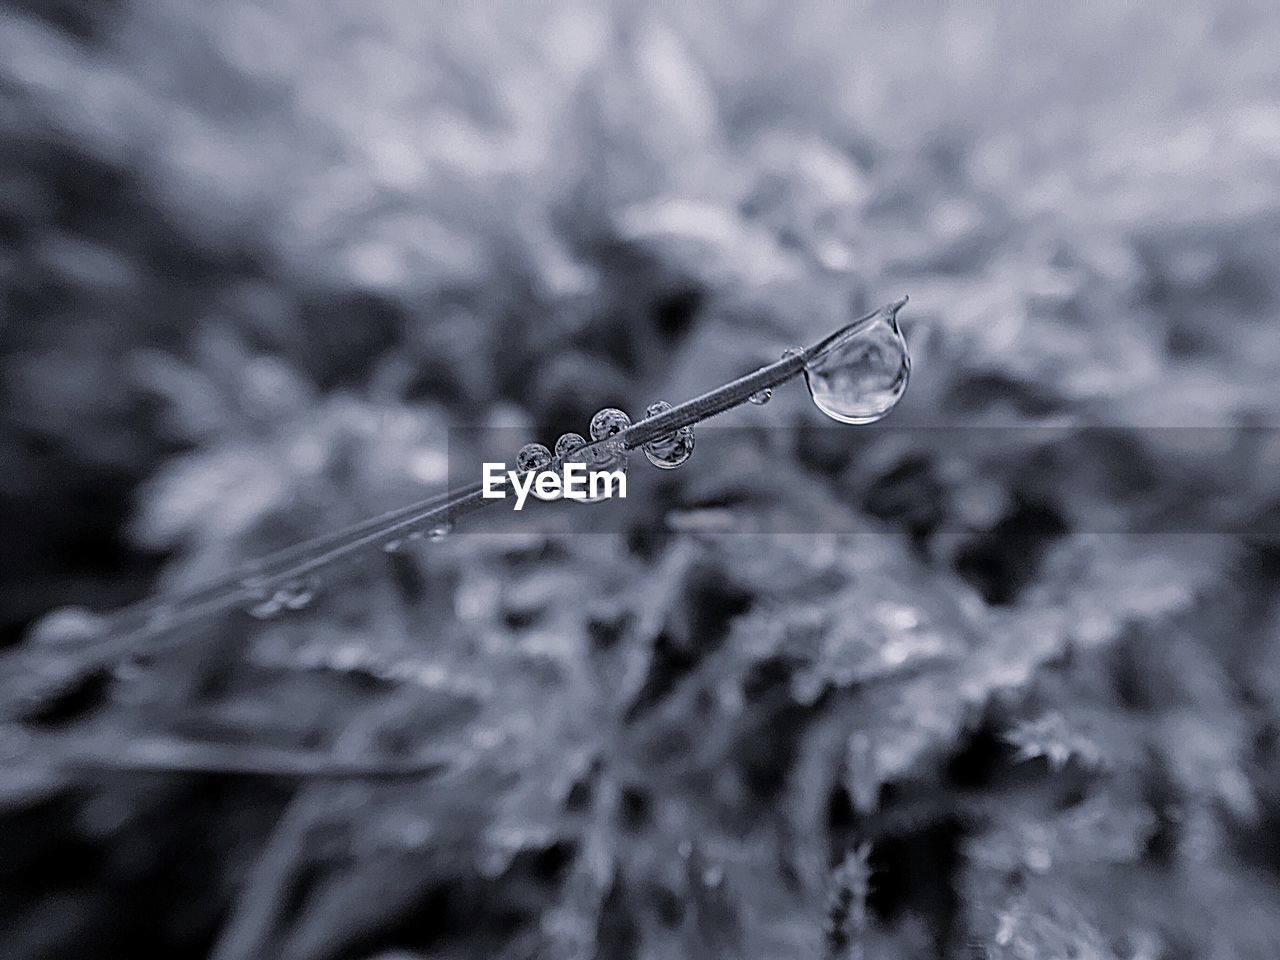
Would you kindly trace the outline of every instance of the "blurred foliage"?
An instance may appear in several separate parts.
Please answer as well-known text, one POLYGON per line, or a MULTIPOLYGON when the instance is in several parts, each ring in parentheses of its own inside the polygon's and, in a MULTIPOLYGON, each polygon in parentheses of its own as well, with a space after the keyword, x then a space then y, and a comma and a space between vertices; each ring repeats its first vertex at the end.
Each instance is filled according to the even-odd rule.
POLYGON ((1271 960, 1280 955, 1280 673, 1275 544, 1211 535, 1120 537, 1078 529, 1080 515, 1232 517, 1239 525, 1274 514, 1280 482, 1246 432, 1220 450, 1182 447, 1151 426, 1266 427, 1276 422, 1280 227, 1280 17, 1265 3, 1131 5, 918 3, 469 4, 13 0, 0 14, 1 609, 6 643, 74 659, 68 610, 22 637, 38 615, 67 603, 99 610, 222 574, 239 562, 403 503, 444 481, 451 425, 514 426, 547 443, 611 403, 637 413, 659 395, 676 402, 839 326, 852 312, 907 292, 915 379, 894 423, 949 430, 927 446, 894 431, 822 430, 796 387, 734 417, 760 428, 758 457, 720 466, 700 457, 669 477, 633 468, 640 506, 628 533, 596 536, 459 535, 331 573, 309 609, 263 623, 225 616, 98 677, 24 729, 0 729, 0 757, 72 742, 108 754, 153 737, 365 760, 449 757, 439 777, 401 781, 35 771, 18 762, 0 772, 0 954, 16 958, 94 955, 241 958, 932 957, 1271 960), (683 529, 712 513, 746 525, 757 511, 780 529, 865 529, 866 535, 713 535, 683 529), (1103 444, 1090 431, 985 433, 985 449, 958 425, 1134 426, 1103 444))

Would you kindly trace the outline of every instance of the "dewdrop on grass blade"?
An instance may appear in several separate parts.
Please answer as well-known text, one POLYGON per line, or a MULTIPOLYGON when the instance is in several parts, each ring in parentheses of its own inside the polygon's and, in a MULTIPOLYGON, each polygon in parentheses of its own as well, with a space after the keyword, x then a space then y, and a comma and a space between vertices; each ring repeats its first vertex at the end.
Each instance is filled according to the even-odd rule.
POLYGON ((615 440, 632 426, 631 418, 622 410, 615 408, 603 408, 594 415, 588 428, 593 442, 586 448, 592 462, 604 470, 626 472, 628 466, 627 445, 620 440, 615 440))
POLYGON ((824 350, 806 360, 804 370, 806 381, 813 401, 821 411, 837 421, 858 425, 871 423, 880 419, 896 406, 907 388, 911 365, 906 343, 897 324, 897 313, 906 302, 904 298, 877 311, 864 321, 859 321, 834 336, 824 350))
MULTIPOLYGON (((643 445, 642 449, 649 462, 660 469, 674 469, 685 463, 692 454, 694 447, 694 434, 692 426, 685 426, 669 434, 651 441, 643 445)), ((664 401, 659 401, 647 407, 646 418, 656 416, 672 409, 672 405, 664 401)))
MULTIPOLYGON (((596 467, 625 470, 626 462, 623 458, 619 466, 608 462, 614 456, 603 448, 596 449, 594 443, 590 444, 580 435, 573 432, 562 434, 556 441, 554 450, 556 460, 561 468, 568 464, 581 464, 596 467)), ((595 503, 605 499, 604 495, 592 497, 588 494, 577 502, 595 503)), ((613 411, 625 417, 620 411, 613 411)))
POLYGON ((623 411, 616 408, 603 408, 594 415, 590 423, 590 434, 593 440, 607 439, 620 433, 632 425, 631 418, 623 411))
POLYGON ((528 443, 521 447, 517 454, 516 463, 517 469, 522 473, 526 472, 543 470, 550 466, 552 459, 551 451, 545 446, 539 443, 528 443))
POLYGON ((772 388, 765 388, 751 395, 748 399, 751 404, 761 406, 769 402, 772 396, 772 388))
POLYGON ((562 461, 568 458, 573 452, 586 446, 586 440, 579 434, 570 432, 562 435, 557 439, 554 449, 555 457, 562 461))

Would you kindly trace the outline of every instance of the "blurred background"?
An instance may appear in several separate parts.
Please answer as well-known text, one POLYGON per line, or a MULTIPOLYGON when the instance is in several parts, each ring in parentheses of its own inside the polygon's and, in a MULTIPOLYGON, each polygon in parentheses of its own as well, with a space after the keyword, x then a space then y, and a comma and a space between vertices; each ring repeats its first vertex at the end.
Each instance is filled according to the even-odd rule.
POLYGON ((0 955, 9 958, 557 958, 932 958, 1176 960, 1280 957, 1280 554, 1263 530, 1280 504, 1276 315, 1280 298, 1280 9, 1269 3, 746 2, 685 4, 242 0, 6 0, 0 11, 0 612, 3 681, 69 673, 96 650, 104 613, 429 494, 447 479, 451 430, 482 427, 549 444, 603 407, 688 399, 907 292, 902 322, 915 361, 911 390, 882 427, 830 426, 795 383, 724 418, 746 441, 663 474, 633 461, 627 510, 581 505, 584 527, 625 516, 594 536, 464 532, 325 572, 306 608, 268 618, 213 616, 111 662, 43 701, 0 708, 0 955), (420 777, 335 776, 351 764, 424 765, 420 777))

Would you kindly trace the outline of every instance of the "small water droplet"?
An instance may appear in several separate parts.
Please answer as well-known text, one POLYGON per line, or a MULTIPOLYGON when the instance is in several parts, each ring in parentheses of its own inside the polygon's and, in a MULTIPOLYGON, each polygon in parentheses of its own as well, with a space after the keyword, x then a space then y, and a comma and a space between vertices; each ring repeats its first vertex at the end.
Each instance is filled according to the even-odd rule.
POLYGON ((629 462, 628 453, 624 445, 616 440, 591 445, 586 454, 573 457, 573 461, 587 463, 588 469, 587 496, 575 501, 582 503, 596 503, 608 498, 604 486, 598 488, 602 491, 596 496, 590 496, 592 475, 599 472, 627 474, 629 462))
POLYGON ((245 604, 244 609, 252 616, 259 619, 266 619, 280 613, 281 605, 276 602, 273 594, 269 593, 268 588, 269 581, 264 577, 255 576, 242 579, 239 584, 245 592, 245 604))
POLYGON ((868 424, 881 419, 895 407, 907 389, 911 364, 907 347, 896 321, 897 312, 905 302, 905 298, 831 336, 829 345, 806 363, 804 371, 810 394, 816 406, 832 419, 848 424, 868 424))
POLYGON ((709 888, 716 888, 723 882, 723 868, 718 865, 714 864, 707 867, 703 873, 702 880, 703 884, 709 888))
POLYGON ((600 440, 614 436, 631 426, 631 418, 623 411, 616 408, 604 408, 597 412, 593 417, 590 423, 590 434, 593 440, 600 440))
POLYGON ((249 594, 249 602, 246 608, 251 615, 259 619, 269 619, 285 611, 295 611, 303 609, 312 602, 319 585, 319 579, 314 575, 309 575, 286 581, 273 589, 268 587, 269 582, 263 578, 253 578, 241 582, 249 594))
POLYGON ((104 623, 103 618, 81 607, 62 607, 47 614, 39 620, 31 630, 30 639, 33 643, 53 646, 64 644, 80 643, 91 639, 103 629, 104 623))
POLYGON ((763 405, 769 402, 772 396, 772 389, 767 387, 754 393, 748 398, 749 402, 755 405, 763 405))
POLYGON ((430 529, 427 534, 427 538, 432 542, 438 542, 445 539, 452 530, 452 523, 446 521, 430 529))
POLYGON ((579 434, 570 432, 562 435, 558 438, 555 444, 554 451, 556 457, 563 460, 575 451, 586 445, 586 440, 579 434))
POLYGON ((251 605, 248 609, 249 614, 257 619, 269 619, 278 615, 283 609, 283 605, 278 601, 273 597, 261 601, 251 605))
POLYGON ((781 355, 781 359, 787 359, 800 356, 804 351, 800 348, 793 348, 786 348, 781 355))
POLYGON ((516 462, 517 469, 521 472, 538 471, 546 469, 551 463, 552 455, 546 446, 539 443, 529 443, 521 447, 517 455, 516 462))
POLYGON ((403 539, 393 539, 386 542, 382 545, 382 550, 386 553, 390 554, 395 553, 400 550, 403 545, 403 539))
POLYGON ((304 609, 313 601, 319 585, 318 577, 313 576, 305 576, 287 582, 275 591, 274 597, 285 609, 294 611, 304 609))
MULTIPOLYGON (((654 439, 643 445, 642 450, 649 462, 662 469, 673 469, 680 466, 688 460, 694 450, 694 434, 691 426, 678 428, 675 432, 654 439)), ((646 409, 646 417, 653 417, 671 410, 671 404, 664 401, 657 401, 646 409)))

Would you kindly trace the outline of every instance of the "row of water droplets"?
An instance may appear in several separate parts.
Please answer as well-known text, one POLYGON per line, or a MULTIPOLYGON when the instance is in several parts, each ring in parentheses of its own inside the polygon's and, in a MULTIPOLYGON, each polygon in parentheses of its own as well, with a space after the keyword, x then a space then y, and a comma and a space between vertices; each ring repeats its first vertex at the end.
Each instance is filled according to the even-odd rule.
MULTIPOLYGON (((907 389, 911 367, 910 354, 897 322, 897 312, 905 302, 905 297, 838 333, 821 350, 805 359, 803 371, 811 398, 820 411, 837 421, 850 424, 870 424, 886 416, 897 404, 907 389)), ((517 452, 516 465, 519 472, 540 471, 574 461, 577 450, 589 449, 584 459, 600 469, 627 471, 627 450, 621 442, 607 442, 632 426, 631 418, 622 410, 610 407, 599 410, 589 423, 590 443, 578 433, 565 433, 557 439, 553 450, 538 442, 526 444, 517 452)), ((249 599, 247 609, 253 616, 264 619, 310 606, 320 583, 316 575, 312 574, 275 585, 247 579, 241 583, 249 599)), ((674 469, 689 461, 694 449, 694 426, 686 425, 640 446, 647 460, 660 469, 674 469)), ((383 551, 395 553, 408 541, 424 539, 439 541, 449 534, 452 525, 448 522, 383 543, 383 551)), ((772 388, 765 387, 746 398, 754 405, 764 405, 772 398, 772 388)), ((646 419, 672 410, 671 404, 660 400, 646 408, 646 419)), ((794 349, 783 352, 783 358, 801 355, 804 351, 794 349)))
MULTIPOLYGON (((867 424, 880 420, 895 407, 907 389, 911 365, 909 351, 897 323, 897 312, 906 301, 905 297, 840 332, 817 353, 805 360, 803 371, 811 397, 821 412, 842 423, 867 424)), ((693 425, 688 425, 641 445, 642 452, 654 466, 671 470, 687 462, 694 449, 693 425)), ((574 452, 588 444, 578 433, 566 433, 557 440, 553 451, 538 442, 524 445, 517 454, 517 467, 521 472, 546 469, 569 460, 574 452)), ((598 411, 589 424, 592 441, 606 441, 631 427, 631 417, 615 407, 598 411)), ((626 452, 621 443, 605 446, 605 459, 613 469, 626 469, 626 452)), ((772 397, 772 387, 764 387, 746 398, 754 405, 765 405, 772 397)), ((646 420, 673 409, 670 403, 660 400, 646 408, 646 420)), ((805 353, 797 348, 784 351, 783 359, 805 353)))
MULTIPOLYGON (((613 407, 601 409, 593 416, 589 428, 591 442, 574 432, 562 434, 556 441, 554 451, 539 443, 528 443, 519 450, 516 460, 517 469, 521 472, 546 470, 570 462, 587 462, 602 469, 625 472, 628 465, 627 451, 622 442, 608 442, 632 426, 632 420, 624 411, 613 407), (586 457, 575 457, 576 452, 589 447, 586 457)), ((694 432, 692 426, 686 426, 647 442, 640 448, 649 462, 662 469, 674 469, 688 461, 694 449, 694 432)), ((665 401, 659 401, 646 408, 646 419, 669 411, 673 407, 665 401)), ((587 500, 594 503, 600 497, 587 500)))

